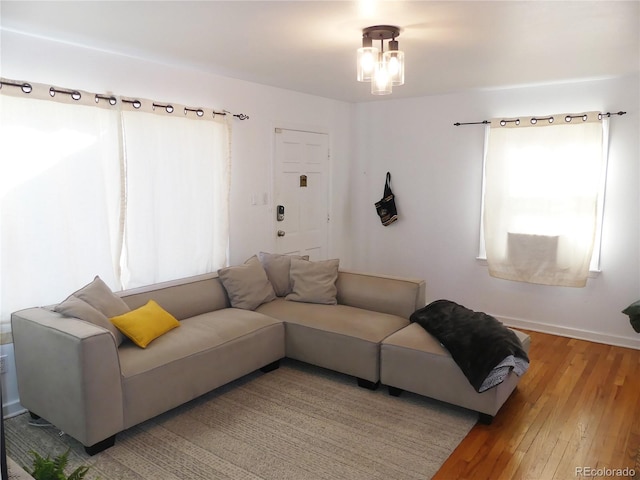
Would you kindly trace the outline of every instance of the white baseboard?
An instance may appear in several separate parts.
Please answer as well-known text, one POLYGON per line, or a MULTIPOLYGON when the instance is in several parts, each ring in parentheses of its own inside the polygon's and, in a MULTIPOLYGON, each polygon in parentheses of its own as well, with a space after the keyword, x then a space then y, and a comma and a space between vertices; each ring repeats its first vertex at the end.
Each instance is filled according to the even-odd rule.
POLYGON ((6 403, 2 405, 2 413, 4 418, 10 418, 26 412, 27 411, 17 400, 15 401, 6 403))
POLYGON ((640 350, 640 333, 636 339, 586 330, 565 327, 538 322, 507 317, 503 317, 495 316, 499 321, 503 322, 506 326, 539 332, 546 333, 588 341, 640 350))

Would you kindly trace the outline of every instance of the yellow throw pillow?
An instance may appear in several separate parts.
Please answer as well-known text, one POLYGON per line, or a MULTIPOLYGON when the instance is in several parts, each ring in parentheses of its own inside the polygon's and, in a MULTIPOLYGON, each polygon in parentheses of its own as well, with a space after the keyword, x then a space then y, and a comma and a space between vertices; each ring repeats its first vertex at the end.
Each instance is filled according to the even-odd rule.
POLYGON ((145 348, 155 339, 180 325, 179 321, 154 301, 150 299, 147 304, 130 312, 110 318, 110 320, 119 330, 141 348, 145 348))

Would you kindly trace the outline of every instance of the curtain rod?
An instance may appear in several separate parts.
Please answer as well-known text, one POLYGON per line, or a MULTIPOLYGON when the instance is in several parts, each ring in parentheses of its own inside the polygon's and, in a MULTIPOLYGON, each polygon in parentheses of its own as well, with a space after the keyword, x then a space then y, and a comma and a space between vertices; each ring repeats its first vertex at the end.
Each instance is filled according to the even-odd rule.
MULTIPOLYGON (((19 87, 24 94, 29 94, 33 91, 33 87, 30 83, 13 81, 4 79, 0 79, 0 89, 4 86, 19 87)), ((78 90, 59 89, 53 86, 49 88, 49 96, 53 97, 57 94, 62 94, 69 95, 72 99, 77 101, 81 99, 82 95, 78 90)), ((118 98, 113 95, 94 94, 96 104, 101 100, 107 100, 109 104, 113 106, 117 104, 118 98)), ((225 116, 229 114, 241 120, 249 119, 249 116, 243 113, 235 114, 226 110, 218 111, 212 110, 213 116, 220 115, 225 116)), ((152 102, 153 111, 159 107, 163 108, 167 113, 174 113, 174 107, 170 104, 163 104, 152 102)), ((135 109, 139 109, 142 105, 142 101, 135 99, 130 99, 120 98, 121 102, 131 104, 135 109)), ((191 112, 195 113, 198 117, 204 116, 204 109, 200 108, 194 108, 184 107, 184 114, 191 112)))
MULTIPOLYGON (((473 125, 484 124, 488 124, 492 123, 488 120, 482 120, 484 121, 472 122, 467 122, 465 123, 457 122, 452 125, 456 126, 473 125)), ((624 115, 628 112, 620 111, 618 112, 612 112, 602 113, 599 115, 603 116, 610 117, 613 115, 622 116, 620 115, 624 115)), ((504 122, 508 122, 512 120, 504 120, 504 122)), ((548 119, 548 117, 544 117, 544 119, 548 119)))

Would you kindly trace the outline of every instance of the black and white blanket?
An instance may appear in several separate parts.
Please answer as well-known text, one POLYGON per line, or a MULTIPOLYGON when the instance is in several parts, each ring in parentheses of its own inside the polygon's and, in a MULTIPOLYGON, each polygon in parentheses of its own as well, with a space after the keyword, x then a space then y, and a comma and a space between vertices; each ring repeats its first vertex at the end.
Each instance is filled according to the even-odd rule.
POLYGON ((481 392, 498 385, 507 377, 511 370, 520 376, 528 369, 529 359, 517 336, 494 317, 482 312, 476 312, 449 300, 438 300, 413 313, 410 318, 411 322, 417 322, 438 340, 449 352, 476 391, 481 392))

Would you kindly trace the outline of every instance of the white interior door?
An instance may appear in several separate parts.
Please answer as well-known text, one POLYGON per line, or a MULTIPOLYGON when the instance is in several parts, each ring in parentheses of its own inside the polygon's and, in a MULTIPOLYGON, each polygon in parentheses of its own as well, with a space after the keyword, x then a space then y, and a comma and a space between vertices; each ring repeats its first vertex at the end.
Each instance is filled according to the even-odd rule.
POLYGON ((329 208, 329 156, 328 135, 294 130, 275 129, 275 163, 274 186, 275 220, 276 249, 278 253, 308 255, 311 260, 327 259, 329 208), (278 209, 284 210, 283 215, 278 215, 278 209))

